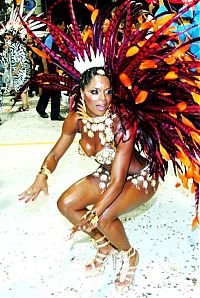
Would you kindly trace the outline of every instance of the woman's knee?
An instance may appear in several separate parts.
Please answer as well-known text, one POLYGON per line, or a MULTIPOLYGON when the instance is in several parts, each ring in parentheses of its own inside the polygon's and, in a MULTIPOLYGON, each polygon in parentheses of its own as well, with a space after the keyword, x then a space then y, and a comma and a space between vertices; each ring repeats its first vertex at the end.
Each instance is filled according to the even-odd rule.
POLYGON ((113 221, 114 220, 113 217, 111 219, 110 215, 105 212, 99 217, 98 224, 98 228, 103 231, 104 230, 110 229, 109 228, 113 221))
POLYGON ((61 213, 66 215, 66 213, 71 211, 72 209, 72 203, 69 197, 63 194, 62 194, 58 200, 57 202, 57 206, 59 210, 61 213))

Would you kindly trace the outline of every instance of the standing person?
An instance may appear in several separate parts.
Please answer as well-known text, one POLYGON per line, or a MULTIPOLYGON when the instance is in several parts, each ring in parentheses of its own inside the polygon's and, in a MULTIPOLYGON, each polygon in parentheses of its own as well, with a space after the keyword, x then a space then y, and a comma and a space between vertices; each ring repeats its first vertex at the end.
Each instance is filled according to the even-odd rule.
MULTIPOLYGON (((66 87, 71 89, 71 111, 65 119, 60 137, 55 145, 43 161, 41 168, 32 185, 20 195, 20 199, 27 203, 35 200, 41 191, 48 195, 47 178, 55 169, 60 159, 72 143, 77 133, 80 133, 79 152, 98 162, 98 168, 92 173, 76 182, 63 192, 58 201, 59 211, 73 224, 71 238, 76 231, 82 231, 90 235, 94 242, 97 250, 96 256, 86 267, 87 276, 93 276, 103 273, 108 257, 118 255, 121 260, 121 266, 114 282, 116 288, 121 294, 132 288, 135 273, 139 260, 139 251, 130 243, 123 225, 119 216, 135 208, 151 199, 158 187, 160 177, 164 180, 168 167, 168 161, 172 163, 184 186, 188 187, 188 180, 191 179, 192 189, 196 194, 196 216, 193 222, 194 227, 198 222, 198 199, 200 164, 196 156, 200 156, 199 143, 199 106, 196 102, 200 93, 199 80, 187 64, 188 60, 192 61, 192 67, 199 65, 190 53, 185 53, 188 59, 177 58, 172 61, 171 56, 176 50, 175 46, 169 47, 167 35, 165 43, 160 37, 173 20, 171 20, 161 28, 150 22, 137 24, 130 22, 131 18, 140 21, 143 11, 140 6, 132 1, 125 1, 119 4, 111 17, 107 30, 102 32, 104 23, 108 16, 104 11, 97 18, 92 28, 93 35, 92 40, 83 38, 74 18, 72 0, 69 7, 72 26, 77 40, 72 41, 69 36, 65 35, 59 30, 55 32, 55 26, 48 24, 50 30, 54 30, 54 34, 61 35, 68 41, 73 55, 68 54, 69 64, 62 62, 70 79, 63 77, 69 83, 66 87), (117 39, 119 25, 124 18, 123 12, 127 15, 123 32, 120 48, 117 39), (180 84, 179 75, 184 77, 184 84, 180 84), (150 29, 151 38, 146 28, 150 29), (174 68, 177 72, 177 76, 174 75, 174 68), (134 46, 130 47, 130 40, 134 46), (162 57, 166 49, 166 56, 162 57), (88 41, 86 45, 83 40, 88 41), (140 44, 140 47, 133 44, 140 44)), ((63 47, 63 51, 68 51, 68 47, 63 47)), ((172 38, 177 38, 176 32, 172 38)))
MULTIPOLYGON (((51 99, 51 120, 56 120, 63 121, 65 118, 60 115, 60 110, 61 92, 59 91, 43 89, 36 107, 36 110, 41 117, 43 118, 47 118, 49 117, 45 110, 46 110, 50 97, 51 99)), ((56 74, 57 72, 57 67, 51 62, 44 58, 42 58, 42 64, 39 70, 39 72, 43 72, 45 74, 56 74)), ((53 36, 49 33, 46 37, 44 42, 47 47, 53 51, 57 53, 59 52, 59 48, 58 47, 54 41, 53 36)), ((65 24, 63 20, 58 19, 54 21, 54 23, 59 29, 64 30, 65 28, 65 24)))
MULTIPOLYGON (((31 76, 31 63, 29 59, 28 52, 28 51, 25 45, 18 36, 16 32, 14 30, 10 30, 5 33, 5 39, 9 41, 10 41, 10 45, 8 47, 10 62, 12 79, 11 80, 13 86, 12 86, 15 92, 15 96, 17 99, 20 89, 30 80, 31 76)), ((19 107, 18 111, 20 112, 27 111, 29 110, 28 97, 28 88, 26 88, 21 94, 22 106, 19 107)))

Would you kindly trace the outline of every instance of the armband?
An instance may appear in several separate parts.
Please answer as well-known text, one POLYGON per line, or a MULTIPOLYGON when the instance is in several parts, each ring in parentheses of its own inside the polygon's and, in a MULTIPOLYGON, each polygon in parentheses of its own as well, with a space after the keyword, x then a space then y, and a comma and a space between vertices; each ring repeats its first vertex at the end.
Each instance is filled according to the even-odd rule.
POLYGON ((42 167, 41 168, 38 174, 45 174, 47 177, 48 179, 51 174, 50 170, 46 167, 44 166, 42 167))

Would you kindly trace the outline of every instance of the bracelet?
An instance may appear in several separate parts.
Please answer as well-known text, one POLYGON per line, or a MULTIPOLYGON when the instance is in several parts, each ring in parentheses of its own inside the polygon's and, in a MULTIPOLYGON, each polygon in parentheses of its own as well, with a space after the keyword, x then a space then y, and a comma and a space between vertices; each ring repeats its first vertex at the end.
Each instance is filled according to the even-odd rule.
POLYGON ((51 174, 50 170, 46 167, 41 167, 41 168, 38 174, 45 174, 47 177, 48 179, 51 174))
POLYGON ((95 216, 90 220, 90 222, 93 226, 97 226, 99 218, 97 214, 93 215, 95 216))
POLYGON ((88 216, 92 215, 92 218, 88 221, 94 226, 96 226, 98 222, 99 218, 97 214, 96 213, 96 212, 90 210, 86 212, 82 217, 82 219, 87 219, 88 216))

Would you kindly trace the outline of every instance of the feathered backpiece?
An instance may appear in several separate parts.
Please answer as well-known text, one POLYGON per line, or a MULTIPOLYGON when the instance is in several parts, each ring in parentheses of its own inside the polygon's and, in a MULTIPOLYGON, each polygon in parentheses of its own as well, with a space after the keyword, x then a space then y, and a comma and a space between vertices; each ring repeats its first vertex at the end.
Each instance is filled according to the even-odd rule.
POLYGON ((179 14, 169 13, 163 13, 156 17, 149 15, 147 11, 142 11, 142 5, 136 1, 126 0, 122 2, 109 4, 100 11, 80 0, 75 1, 69 0, 67 1, 71 25, 69 34, 65 34, 48 20, 55 5, 63 1, 58 0, 51 6, 46 21, 33 17, 31 19, 40 21, 46 24, 60 50, 59 54, 50 50, 36 38, 26 24, 24 24, 28 32, 46 51, 53 63, 64 71, 64 75, 41 75, 33 79, 44 88, 50 88, 58 90, 66 90, 71 94, 79 85, 80 73, 74 66, 74 60, 91 60, 93 55, 102 53, 105 63, 104 68, 111 73, 114 91, 113 102, 115 107, 121 115, 124 124, 124 131, 133 125, 134 131, 135 147, 145 155, 151 164, 151 172, 164 179, 167 172, 169 161, 173 165, 175 175, 181 180, 176 186, 182 185, 186 188, 190 188, 195 194, 196 215, 192 224, 194 228, 198 223, 198 213, 200 170, 200 85, 200 62, 188 51, 191 43, 200 39, 188 40, 182 44, 176 31, 174 25, 179 19, 193 4, 188 4, 179 14), (90 10, 92 23, 84 32, 80 32, 78 23, 73 6, 73 2, 80 2, 90 10), (51 84, 43 84, 47 81, 51 84))

